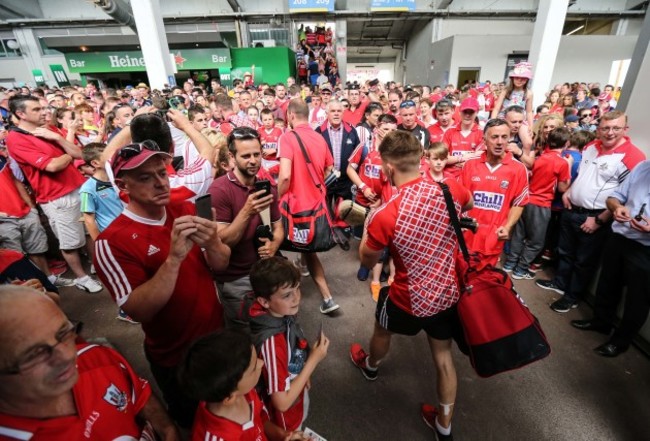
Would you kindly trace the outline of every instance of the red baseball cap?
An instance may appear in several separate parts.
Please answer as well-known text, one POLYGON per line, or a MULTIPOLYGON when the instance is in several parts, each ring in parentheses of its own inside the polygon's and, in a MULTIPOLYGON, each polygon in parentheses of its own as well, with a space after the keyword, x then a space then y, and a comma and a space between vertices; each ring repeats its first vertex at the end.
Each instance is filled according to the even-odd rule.
POLYGON ((465 110, 473 110, 474 112, 478 112, 479 108, 479 104, 477 99, 472 97, 468 97, 463 100, 460 106, 460 111, 462 112, 465 110))
POLYGON ((140 143, 129 144, 123 147, 114 154, 111 163, 113 175, 117 177, 120 171, 131 170, 138 168, 151 158, 157 155, 162 155, 165 159, 173 157, 169 153, 163 152, 155 142, 151 140, 146 140, 140 143))

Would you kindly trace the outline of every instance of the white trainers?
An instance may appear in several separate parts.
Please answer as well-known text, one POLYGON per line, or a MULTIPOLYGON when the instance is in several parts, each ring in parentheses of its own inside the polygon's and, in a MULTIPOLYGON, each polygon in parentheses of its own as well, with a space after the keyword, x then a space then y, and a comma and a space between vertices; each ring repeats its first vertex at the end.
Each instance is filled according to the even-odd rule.
POLYGON ((48 277, 48 278, 52 284, 56 286, 57 287, 63 287, 74 286, 75 284, 75 280, 63 277, 59 275, 52 275, 48 277))
POLYGON ((74 283, 77 288, 92 293, 100 292, 103 288, 101 284, 90 277, 90 276, 86 275, 86 276, 79 278, 75 279, 74 283))
POLYGON ((310 273, 308 268, 307 265, 303 265, 301 261, 301 257, 299 257, 293 260, 294 267, 295 266, 300 270, 301 276, 306 277, 310 276, 310 273))

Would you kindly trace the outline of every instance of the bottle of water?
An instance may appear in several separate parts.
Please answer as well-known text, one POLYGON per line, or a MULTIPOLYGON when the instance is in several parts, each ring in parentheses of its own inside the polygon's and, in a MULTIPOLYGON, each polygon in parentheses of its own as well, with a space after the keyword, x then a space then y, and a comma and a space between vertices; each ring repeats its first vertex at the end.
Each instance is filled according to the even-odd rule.
POLYGON ((301 372, 303 368, 307 358, 307 350, 308 344, 306 338, 298 340, 288 365, 288 370, 290 374, 297 375, 301 372))

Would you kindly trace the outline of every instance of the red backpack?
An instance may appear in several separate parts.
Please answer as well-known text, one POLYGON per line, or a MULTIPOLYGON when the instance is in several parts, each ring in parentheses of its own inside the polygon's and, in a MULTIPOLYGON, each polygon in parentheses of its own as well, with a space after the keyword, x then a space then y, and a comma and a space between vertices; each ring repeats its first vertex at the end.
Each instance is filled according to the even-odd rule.
POLYGON ((447 205, 452 225, 456 233, 459 245, 465 261, 458 264, 461 295, 457 305, 457 310, 462 327, 467 350, 473 367, 479 376, 488 377, 503 372, 519 368, 550 355, 550 346, 538 321, 515 290, 509 275, 502 270, 490 266, 479 269, 475 262, 470 258, 449 188, 444 183, 440 183, 447 205))

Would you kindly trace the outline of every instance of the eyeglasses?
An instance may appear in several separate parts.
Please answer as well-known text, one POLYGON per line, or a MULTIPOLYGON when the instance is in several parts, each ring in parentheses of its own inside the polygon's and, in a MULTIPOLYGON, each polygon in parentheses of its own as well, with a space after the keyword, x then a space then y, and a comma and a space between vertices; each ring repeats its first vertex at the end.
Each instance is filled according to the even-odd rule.
POLYGON ((622 132, 625 128, 626 127, 598 127, 598 130, 603 133, 607 133, 611 131, 614 133, 618 133, 622 132))
POLYGON ((140 143, 136 143, 127 145, 121 148, 118 152, 119 157, 125 160, 132 158, 138 155, 145 149, 152 151, 160 151, 160 147, 152 140, 146 140, 140 143))
POLYGON ((399 107, 400 107, 400 109, 412 107, 415 107, 416 105, 414 101, 410 100, 406 100, 401 103, 399 107))
POLYGON ((83 322, 68 322, 68 327, 58 333, 55 337, 57 343, 50 345, 45 344, 37 346, 22 356, 11 366, 0 371, 0 375, 15 375, 33 368, 39 364, 48 362, 53 355, 55 348, 62 343, 67 343, 71 341, 80 333, 83 326, 83 322))
POLYGON ((580 118, 582 119, 593 116, 590 114, 592 113, 588 113, 580 115, 580 118))

